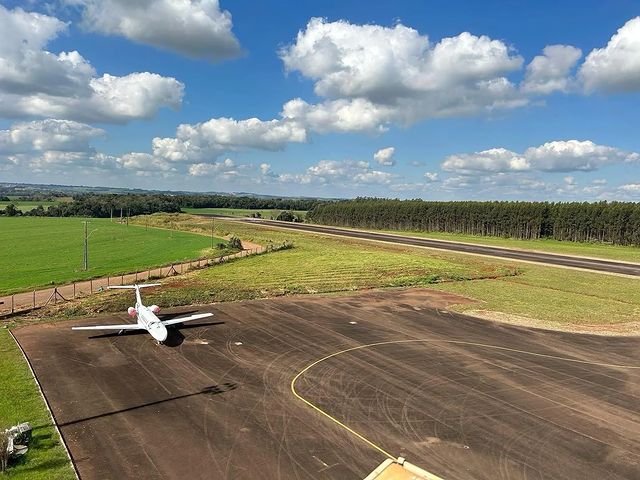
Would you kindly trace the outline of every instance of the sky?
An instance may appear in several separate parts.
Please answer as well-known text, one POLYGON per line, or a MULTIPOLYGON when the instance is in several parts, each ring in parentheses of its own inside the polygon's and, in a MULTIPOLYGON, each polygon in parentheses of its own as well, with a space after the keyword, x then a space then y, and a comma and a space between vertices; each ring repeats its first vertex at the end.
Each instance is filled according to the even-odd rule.
POLYGON ((372 196, 440 200, 640 201, 640 3, 635 0, 534 1, 500 0, 333 1, 99 0, 0 1, 0 182, 45 183, 190 191, 241 192, 293 196, 342 197, 372 196))

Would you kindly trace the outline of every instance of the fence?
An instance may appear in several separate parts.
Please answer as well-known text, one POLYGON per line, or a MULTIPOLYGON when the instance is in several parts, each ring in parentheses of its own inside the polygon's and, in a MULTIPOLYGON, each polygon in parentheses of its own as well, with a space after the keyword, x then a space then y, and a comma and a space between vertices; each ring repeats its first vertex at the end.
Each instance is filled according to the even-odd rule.
POLYGON ((49 305, 82 297, 106 290, 109 286, 113 286, 137 283, 181 274, 191 270, 204 268, 223 263, 229 260, 268 252, 290 247, 284 245, 275 247, 270 245, 265 248, 256 248, 243 250, 237 253, 215 258, 201 258, 181 263, 171 264, 132 273, 87 280, 65 285, 15 294, 10 296, 0 297, 0 318, 22 313, 49 305))

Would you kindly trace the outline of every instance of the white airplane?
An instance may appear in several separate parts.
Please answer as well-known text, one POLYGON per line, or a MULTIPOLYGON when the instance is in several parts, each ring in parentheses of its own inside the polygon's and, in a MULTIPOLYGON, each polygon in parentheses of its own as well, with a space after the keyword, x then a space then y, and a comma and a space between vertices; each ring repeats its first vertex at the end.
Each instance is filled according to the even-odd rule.
POLYGON ((153 305, 149 307, 143 305, 140 293, 141 288, 151 287, 161 285, 159 284, 152 284, 113 286, 107 288, 112 289, 135 289, 136 297, 136 303, 135 307, 129 307, 127 311, 132 318, 138 317, 136 324, 112 325, 80 326, 73 326, 71 330, 118 330, 120 334, 124 331, 143 330, 147 330, 156 341, 161 344, 166 340, 168 335, 167 326, 178 324, 185 322, 204 318, 212 316, 212 313, 204 313, 162 321, 155 315, 160 312, 160 307, 153 305))

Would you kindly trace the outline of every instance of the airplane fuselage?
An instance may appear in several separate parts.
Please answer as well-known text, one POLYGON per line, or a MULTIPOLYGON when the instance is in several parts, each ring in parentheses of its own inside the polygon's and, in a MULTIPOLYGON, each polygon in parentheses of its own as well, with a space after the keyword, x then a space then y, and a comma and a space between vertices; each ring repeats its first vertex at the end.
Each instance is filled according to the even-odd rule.
POLYGON ((137 322, 149 332, 155 340, 161 343, 167 340, 168 333, 167 328, 162 323, 160 319, 147 307, 139 303, 136 306, 137 318, 137 322))

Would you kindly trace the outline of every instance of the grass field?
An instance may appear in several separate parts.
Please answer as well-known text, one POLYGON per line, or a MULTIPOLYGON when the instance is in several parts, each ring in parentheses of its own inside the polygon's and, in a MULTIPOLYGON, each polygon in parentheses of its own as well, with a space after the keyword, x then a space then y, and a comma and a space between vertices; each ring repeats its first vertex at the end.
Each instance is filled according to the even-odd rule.
POLYGON ((34 381, 27 364, 10 334, 6 329, 0 329, 0 430, 27 421, 34 427, 32 442, 26 456, 21 459, 4 474, 0 474, 0 478, 9 478, 17 480, 37 480, 54 479, 59 480, 74 479, 75 475, 56 431, 52 424, 45 404, 34 381))
POLYGON ((55 201, 33 201, 19 200, 15 197, 9 196, 10 201, 0 201, 0 209, 4 209, 8 205, 12 203, 16 206, 16 208, 24 212, 30 211, 40 205, 42 205, 45 209, 49 206, 65 202, 71 201, 71 197, 61 197, 55 201))
MULTIPOLYGON (((143 270, 151 267, 198 257, 211 245, 211 238, 194 234, 156 229, 133 225, 127 226, 104 219, 91 219, 89 243, 89 271, 82 271, 83 251, 83 224, 81 218, 11 217, 0 217, 0 272, 0 294, 8 294, 54 284, 60 284, 72 281, 143 270)), ((222 239, 215 237, 214 243, 227 243, 222 239)))
MULTIPOLYGON (((276 219, 283 210, 279 209, 242 209, 220 208, 185 208, 181 209, 186 213, 193 214, 205 214, 224 215, 238 217, 249 217, 256 213, 260 213, 261 217, 267 219, 276 219)), ((291 210, 292 213, 303 219, 306 218, 307 211, 301 210, 291 210)))
POLYGON ((427 232, 384 230, 385 233, 404 234, 417 237, 421 237, 501 247, 517 249, 534 250, 551 253, 581 256, 640 263, 640 247, 614 245, 599 243, 585 243, 562 241, 549 239, 531 240, 522 240, 509 238, 434 232, 427 232))
MULTIPOLYGON (((485 310, 540 320, 540 324, 558 326, 611 325, 640 322, 640 279, 636 279, 450 253, 300 233, 220 220, 215 222, 220 235, 232 233, 257 242, 293 240, 295 249, 243 260, 192 274, 170 291, 160 292, 168 302, 178 303, 237 300, 295 293, 329 292, 391 286, 427 286, 457 293, 478 300, 476 304, 456 307, 459 311, 485 310)), ((169 224, 188 230, 207 229, 207 221, 185 215, 172 216, 157 215, 148 218, 150 223, 160 225, 169 224)))
POLYGON ((0 209, 4 209, 7 205, 12 204, 19 210, 26 212, 31 210, 35 208, 40 205, 41 205, 46 209, 48 206, 56 204, 61 202, 42 202, 22 201, 8 202, 0 202, 0 209))

